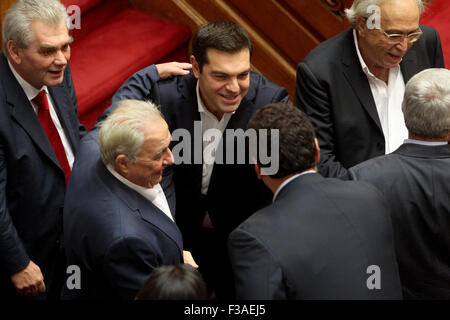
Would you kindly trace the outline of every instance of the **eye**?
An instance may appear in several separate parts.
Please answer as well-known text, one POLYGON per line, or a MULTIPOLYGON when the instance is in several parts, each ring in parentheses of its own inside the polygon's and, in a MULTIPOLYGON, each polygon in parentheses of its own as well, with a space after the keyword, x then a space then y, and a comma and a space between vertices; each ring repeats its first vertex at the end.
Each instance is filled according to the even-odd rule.
POLYGON ((62 52, 63 51, 67 51, 69 48, 69 44, 67 44, 61 47, 62 52))
POLYGON ((249 73, 247 72, 242 74, 241 74, 237 77, 242 80, 247 78, 249 75, 249 73))
POLYGON ((397 40, 401 40, 403 39, 403 35, 401 34, 388 34, 389 39, 394 40, 394 41, 397 40))

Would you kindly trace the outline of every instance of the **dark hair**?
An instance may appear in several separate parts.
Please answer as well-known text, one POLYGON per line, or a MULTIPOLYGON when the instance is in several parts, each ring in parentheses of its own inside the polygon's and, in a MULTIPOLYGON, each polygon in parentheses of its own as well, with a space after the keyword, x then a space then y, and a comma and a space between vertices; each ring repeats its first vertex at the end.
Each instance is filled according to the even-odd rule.
MULTIPOLYGON (((308 117, 301 111, 292 105, 283 103, 274 103, 261 108, 254 113, 249 122, 248 127, 256 130, 258 139, 258 147, 260 143, 260 129, 266 129, 268 134, 267 145, 268 153, 272 154, 271 145, 271 141, 272 135, 270 129, 279 129, 279 169, 277 173, 269 176, 276 178, 282 178, 286 176, 313 168, 315 164, 316 149, 314 139, 314 129, 308 117)), ((265 167, 259 160, 259 151, 258 153, 258 163, 262 168, 265 167)))
POLYGON ((203 65, 208 63, 207 49, 214 49, 229 53, 235 53, 247 48, 249 49, 250 57, 251 57, 253 48, 249 36, 245 30, 234 22, 224 21, 208 22, 201 26, 193 37, 192 44, 193 55, 199 64, 199 68, 201 73, 203 65))
POLYGON ((203 278, 200 273, 191 266, 187 264, 179 264, 177 265, 169 265, 159 267, 152 271, 152 272, 140 289, 136 296, 136 300, 204 300, 208 299, 206 285, 203 278))

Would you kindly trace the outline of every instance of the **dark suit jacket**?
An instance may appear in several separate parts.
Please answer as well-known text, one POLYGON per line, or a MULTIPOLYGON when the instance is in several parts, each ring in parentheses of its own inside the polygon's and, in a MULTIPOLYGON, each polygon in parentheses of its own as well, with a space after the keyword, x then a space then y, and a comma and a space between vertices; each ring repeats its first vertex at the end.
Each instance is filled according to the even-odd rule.
MULTIPOLYGON (((101 161, 97 139, 98 131, 93 131, 81 141, 67 191, 64 212, 64 235, 68 265, 78 265, 81 270, 81 289, 70 289, 65 285, 62 296, 63 299, 133 299, 136 294, 152 270, 162 265, 175 265, 183 262, 182 253, 183 246, 181 233, 174 222, 163 212, 147 199, 118 180, 110 173, 101 161)), ((174 213, 174 192, 167 193, 166 185, 161 183, 171 210, 174 213)))
MULTIPOLYGON (((318 170, 325 176, 339 176, 345 174, 346 169, 368 159, 385 154, 385 141, 376 107, 367 78, 360 65, 353 39, 353 29, 349 29, 322 43, 309 53, 307 57, 298 65, 297 74, 297 86, 294 104, 304 111, 309 116, 313 123, 321 150, 321 159, 318 170)), ((427 68, 443 68, 444 64, 442 50, 438 34, 432 27, 422 26, 423 36, 413 45, 404 57, 400 65, 405 83, 415 74, 427 68)))
MULTIPOLYGON (((65 190, 64 174, 50 143, 26 95, 9 68, 6 57, 0 51, 0 219, 0 284, 0 292, 7 289, 6 284, 10 283, 10 275, 24 269, 31 260, 41 268, 47 288, 51 283, 56 255, 59 248, 62 225, 62 212, 65 190)), ((67 66, 62 85, 48 88, 61 124, 75 153, 80 137, 86 131, 79 122, 77 116, 77 102, 71 76, 70 68, 67 66)))
POLYGON ((382 191, 391 209, 395 244, 401 279, 405 298, 444 299, 450 299, 450 168, 450 146, 423 146, 409 143, 403 145, 391 154, 369 160, 354 167, 349 170, 353 179, 366 181, 374 185, 382 191))
POLYGON ((379 192, 369 184, 330 179, 326 179, 315 172, 295 178, 280 191, 273 204, 257 212, 230 234, 229 241, 229 254, 232 262, 238 299, 401 299, 401 289, 393 246, 392 231, 388 210, 379 192), (381 289, 368 290, 367 282, 373 283, 370 278, 374 273, 367 267, 377 265, 381 271, 381 289))
MULTIPOLYGON (((113 104, 120 100, 130 98, 142 100, 150 99, 159 104, 173 135, 175 130, 183 129, 191 135, 188 139, 191 149, 190 163, 184 163, 174 166, 174 178, 177 200, 177 223, 182 231, 185 242, 185 246, 189 248, 191 244, 190 238, 195 238, 197 229, 201 227, 205 210, 207 210, 217 233, 223 234, 223 242, 225 246, 228 234, 251 214, 269 202, 271 198, 271 192, 257 178, 252 165, 214 164, 211 180, 206 198, 201 196, 202 166, 202 138, 197 101, 196 88, 197 81, 192 73, 188 75, 175 77, 160 82, 156 67, 153 65, 138 72, 125 82, 113 97, 113 104), (200 147, 200 163, 194 163, 195 145, 200 147), (195 121, 199 122, 196 130, 195 121)), ((289 97, 287 91, 258 74, 251 71, 250 86, 248 92, 237 110, 232 116, 226 129, 246 129, 250 117, 259 108, 271 103, 280 101, 289 102, 289 97)), ((222 138, 222 145, 226 145, 226 139, 222 138)))

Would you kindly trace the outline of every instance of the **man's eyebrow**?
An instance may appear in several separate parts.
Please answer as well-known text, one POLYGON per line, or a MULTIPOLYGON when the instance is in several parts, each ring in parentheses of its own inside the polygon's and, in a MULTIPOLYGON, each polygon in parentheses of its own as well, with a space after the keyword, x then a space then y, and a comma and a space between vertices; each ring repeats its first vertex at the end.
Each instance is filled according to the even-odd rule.
MULTIPOLYGON (((40 48, 45 50, 52 49, 57 49, 58 47, 50 45, 45 44, 41 44, 40 47, 40 48)), ((71 35, 68 40, 60 47, 62 47, 72 44, 74 41, 73 37, 71 35)))
MULTIPOLYGON (((220 71, 212 71, 211 74, 216 75, 223 75, 227 76, 230 74, 220 71)), ((243 74, 250 73, 251 69, 251 68, 248 69, 243 71, 238 74, 243 74)))

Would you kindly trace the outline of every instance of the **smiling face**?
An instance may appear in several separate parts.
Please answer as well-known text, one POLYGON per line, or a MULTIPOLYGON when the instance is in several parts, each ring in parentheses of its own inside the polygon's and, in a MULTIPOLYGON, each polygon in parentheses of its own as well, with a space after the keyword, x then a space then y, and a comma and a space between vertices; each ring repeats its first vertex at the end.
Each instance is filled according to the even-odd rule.
POLYGON ((120 163, 121 173, 126 179, 137 185, 147 188, 151 188, 161 182, 164 168, 174 163, 172 154, 169 148, 169 145, 171 141, 171 136, 166 123, 161 117, 144 128, 145 139, 138 155, 138 160, 134 163, 127 160, 125 155, 119 155, 118 158, 122 156, 126 158, 119 159, 120 163))
MULTIPOLYGON (((377 70, 386 70, 398 66, 404 56, 408 50, 413 44, 407 42, 406 38, 398 44, 389 44, 384 34, 378 29, 369 29, 366 25, 366 20, 362 18, 358 18, 357 23, 357 27, 359 42, 359 47, 364 60, 367 65, 372 72, 377 76, 377 70)), ((419 27, 419 10, 416 0, 384 0, 379 3, 381 18, 381 29, 388 33, 408 34, 417 31, 419 27)))
POLYGON ((69 35, 67 27, 64 21, 57 25, 51 25, 45 24, 38 20, 34 20, 31 25, 32 40, 27 48, 17 48, 12 40, 8 43, 9 56, 12 64, 21 77, 37 89, 41 89, 43 85, 50 86, 54 86, 59 85, 63 81, 64 71, 70 58, 70 44, 73 40, 69 35))
POLYGON ((191 57, 194 75, 198 80, 201 98, 207 109, 219 119, 221 119, 224 113, 230 113, 236 110, 247 93, 250 83, 250 54, 247 48, 235 53, 229 53, 213 49, 207 49, 208 63, 204 64, 201 73, 195 57, 191 57))

